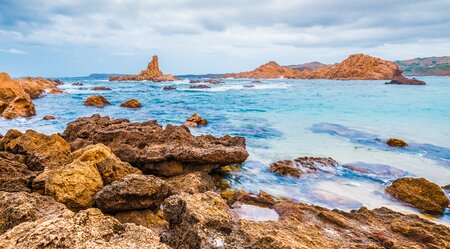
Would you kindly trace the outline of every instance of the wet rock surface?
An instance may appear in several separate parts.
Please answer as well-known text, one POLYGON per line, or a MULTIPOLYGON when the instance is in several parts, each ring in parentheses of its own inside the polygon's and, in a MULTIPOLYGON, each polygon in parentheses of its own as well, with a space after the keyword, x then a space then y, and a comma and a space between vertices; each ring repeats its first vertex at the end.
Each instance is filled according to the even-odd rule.
POLYGON ((84 103, 85 106, 92 106, 100 108, 110 104, 110 102, 104 97, 100 95, 97 95, 93 96, 89 96, 84 103))
POLYGON ((106 248, 170 248, 159 242, 159 239, 150 229, 132 224, 122 224, 114 218, 103 215, 99 209, 88 209, 75 213, 71 213, 59 216, 48 216, 32 222, 23 223, 17 226, 0 236, 0 248, 106 248))
POLYGON ((442 214, 447 206, 450 204, 449 200, 445 194, 439 186, 435 184, 430 182, 423 178, 401 178, 394 181, 386 190, 389 194, 398 199, 402 201, 410 204, 418 209, 428 213, 437 214, 442 214))
POLYGON ((156 121, 138 122, 131 122, 126 119, 114 119, 93 115, 92 117, 81 118, 69 124, 62 135, 71 145, 74 150, 91 144, 102 143, 108 146, 122 160, 146 172, 159 175, 172 176, 195 171, 209 171, 216 165, 224 165, 234 163, 240 163, 246 160, 248 153, 245 148, 245 138, 226 136, 219 138, 209 135, 193 136, 186 127, 168 125, 164 130, 156 121))
POLYGON ((124 102, 120 105, 120 107, 133 108, 139 108, 143 105, 137 100, 135 99, 132 99, 128 100, 124 102))
POLYGON ((302 175, 310 173, 315 173, 319 171, 334 172, 336 167, 339 164, 331 158, 309 157, 300 157, 293 160, 282 160, 271 164, 270 168, 270 172, 279 174, 285 176, 301 177, 302 175))
POLYGON ((184 123, 185 126, 190 127, 204 126, 205 125, 208 123, 207 119, 205 119, 200 116, 196 113, 195 113, 188 118, 186 120, 184 123))
POLYGON ((125 210, 133 210, 159 207, 161 203, 169 194, 169 188, 165 181, 154 176, 131 174, 126 176, 121 180, 116 181, 105 187, 100 191, 99 191, 95 197, 96 206, 104 212, 112 212, 112 213, 125 210))

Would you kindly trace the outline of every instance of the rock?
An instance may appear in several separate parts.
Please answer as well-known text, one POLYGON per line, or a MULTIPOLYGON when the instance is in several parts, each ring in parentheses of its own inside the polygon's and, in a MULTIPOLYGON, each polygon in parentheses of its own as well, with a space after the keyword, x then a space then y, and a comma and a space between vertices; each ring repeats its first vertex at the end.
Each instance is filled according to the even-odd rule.
POLYGON ((244 88, 253 88, 256 86, 252 85, 243 85, 244 88))
POLYGON ((207 80, 205 81, 206 83, 218 85, 219 84, 223 84, 224 82, 216 80, 215 80, 209 79, 211 80, 207 80))
POLYGON ((94 202, 94 195, 103 188, 103 184, 101 176, 93 164, 89 162, 84 162, 80 160, 76 160, 69 164, 68 164, 61 168, 52 171, 48 173, 49 175, 46 180, 45 185, 45 194, 53 197, 57 201, 65 204, 65 205, 73 210, 78 210, 91 207, 94 202))
POLYGON ((103 86, 97 86, 99 87, 95 87, 91 88, 91 90, 98 91, 108 91, 112 90, 111 88, 103 86))
POLYGON ((394 181, 385 191, 394 197, 415 207, 425 212, 435 214, 442 214, 447 206, 450 204, 449 200, 445 194, 439 186, 435 184, 430 182, 423 178, 401 178, 394 181))
POLYGON ((189 83, 199 83, 203 81, 200 80, 190 80, 189 83))
POLYGON ((100 108, 110 104, 108 100, 102 96, 101 95, 98 95, 94 96, 89 96, 84 103, 85 106, 94 106, 100 108))
MULTIPOLYGON (((0 151, 0 158, 6 159, 12 161, 18 162, 24 164, 26 163, 26 158, 25 156, 20 154, 16 154, 6 151, 0 151)), ((1 140, 0 142, 0 148, 1 146, 1 140)))
POLYGON ((25 155, 28 168, 34 171, 41 171, 45 168, 58 168, 64 165, 68 162, 71 149, 69 144, 57 134, 54 134, 50 136, 45 135, 32 130, 28 130, 23 134, 16 130, 9 130, 3 139, 0 146, 5 150, 17 154, 25 155))
POLYGON ((112 248, 120 249, 133 248, 146 248, 165 249, 169 247, 159 242, 159 239, 150 229, 132 224, 122 224, 114 218, 104 215, 97 209, 92 208, 75 213, 57 216, 50 216, 42 218, 32 222, 26 222, 17 226, 0 236, 0 248, 73 248, 77 249, 86 248, 97 248, 101 249, 112 248))
POLYGON ((112 213, 125 210, 134 210, 159 207, 161 203, 169 194, 169 188, 165 181, 154 176, 148 175, 142 175, 132 174, 126 176, 121 180, 113 182, 112 184, 104 187, 95 197, 96 206, 103 211, 112 213))
POLYGON ((60 85, 64 85, 64 82, 62 80, 58 79, 53 79, 55 80, 50 80, 55 84, 53 85, 59 86, 60 85))
POLYGON ((46 116, 45 117, 44 115, 43 120, 53 120, 58 118, 60 118, 55 116, 49 115, 46 116))
POLYGON ((311 71, 306 69, 302 71, 295 70, 290 68, 281 66, 273 61, 263 65, 253 71, 238 73, 227 74, 222 77, 227 78, 285 78, 308 79, 322 79, 345 80, 390 80, 397 76, 401 75, 402 72, 394 62, 388 61, 362 54, 356 54, 350 56, 345 60, 335 65, 318 68, 317 70, 311 71))
POLYGON ((215 190, 217 184, 214 178, 204 172, 194 172, 196 173, 191 173, 184 175, 177 176, 167 179, 167 183, 169 187, 172 194, 188 193, 191 194, 201 193, 215 190))
POLYGON ((72 157, 74 160, 78 160, 82 162, 93 164, 101 176, 104 185, 108 185, 115 181, 120 180, 127 175, 132 174, 143 174, 140 170, 132 166, 128 162, 123 162, 117 157, 113 154, 110 148, 102 144, 96 144, 84 147, 72 153, 72 157))
POLYGON ((161 81, 170 81, 181 80, 170 74, 166 75, 164 75, 159 69, 158 58, 155 54, 152 58, 152 61, 148 64, 147 69, 141 71, 141 73, 137 75, 127 75, 115 76, 111 76, 109 80, 112 81, 142 81, 144 80, 160 82, 161 81))
POLYGON ((176 90, 176 88, 172 86, 166 86, 162 89, 165 90, 176 90))
POLYGON ((150 229, 158 235, 162 232, 168 229, 168 222, 162 217, 163 213, 159 211, 156 213, 149 209, 145 209, 141 210, 124 211, 114 214, 114 217, 122 223, 132 223, 146 227, 150 229))
POLYGON ((201 84, 197 85, 192 85, 188 87, 191 89, 208 89, 212 87, 209 86, 204 84, 201 84))
POLYGON ((25 92, 17 82, 10 78, 10 76, 6 73, 0 73, 0 117, 3 117, 9 119, 20 117, 25 117, 32 116, 36 114, 34 105, 29 94, 25 92))
POLYGON ((196 113, 195 113, 188 118, 186 120, 184 123, 184 125, 188 127, 192 127, 203 126, 207 124, 207 119, 205 119, 201 117, 196 113))
POLYGON ((120 107, 133 108, 140 108, 142 106, 140 102, 138 100, 134 99, 130 99, 130 100, 123 102, 120 106, 120 107))
POLYGON ((292 160, 283 160, 275 162, 270 165, 270 172, 279 174, 285 176, 301 177, 303 174, 314 173, 318 171, 333 172, 334 174, 335 169, 338 164, 336 161, 331 158, 309 157, 302 157, 292 160))
POLYGON ((402 140, 397 138, 391 138, 387 140, 386 144, 392 147, 403 147, 408 146, 408 144, 402 140))
POLYGON ((251 83, 255 84, 262 83, 260 80, 253 80, 251 83))
POLYGON ((76 82, 71 85, 75 86, 83 86, 84 84, 80 82, 76 82))
POLYGON ((446 190, 450 191, 450 184, 448 185, 447 185, 443 187, 442 188, 446 190))
POLYGON ((22 223, 35 221, 44 217, 54 215, 59 215, 71 213, 63 204, 56 202, 53 198, 44 196, 34 193, 16 192, 14 193, 0 192, 0 235, 12 228, 22 223))
POLYGON ((164 217, 169 223, 171 229, 161 235, 162 241, 174 248, 217 248, 216 240, 223 240, 232 230, 232 218, 228 211, 228 206, 224 200, 218 195, 212 192, 191 195, 187 194, 174 195, 166 199, 163 204, 164 217))
POLYGON ((360 162, 350 163, 341 166, 342 167, 367 177, 384 180, 392 181, 404 176, 408 173, 399 169, 388 165, 378 164, 371 164, 360 162))
POLYGON ((385 84, 389 84, 406 85, 426 85, 426 83, 424 81, 418 80, 415 78, 409 79, 401 75, 397 75, 399 76, 395 76, 390 82, 386 82, 385 84))
POLYGON ((32 180, 35 176, 35 172, 28 170, 27 165, 17 162, 11 161, 6 159, 0 158, 0 191, 14 192, 18 192, 22 191, 27 192, 31 192, 30 188, 32 180))
POLYGON ((111 148, 114 154, 124 161, 142 170, 146 173, 169 176, 179 175, 195 171, 209 171, 217 166, 244 162, 249 155, 245 148, 245 138, 226 136, 219 138, 209 135, 193 136, 187 127, 167 125, 164 130, 156 121, 138 122, 131 122, 126 119, 115 119, 94 115, 90 117, 81 118, 69 123, 63 134, 64 139, 69 142, 74 150, 78 149, 91 144, 102 143, 111 148))
POLYGON ((62 93, 62 91, 61 90, 57 88, 57 83, 51 80, 38 77, 36 78, 27 77, 22 79, 17 79, 16 81, 18 84, 25 92, 29 94, 32 99, 38 98, 39 97, 46 93, 51 94, 55 94, 62 93))

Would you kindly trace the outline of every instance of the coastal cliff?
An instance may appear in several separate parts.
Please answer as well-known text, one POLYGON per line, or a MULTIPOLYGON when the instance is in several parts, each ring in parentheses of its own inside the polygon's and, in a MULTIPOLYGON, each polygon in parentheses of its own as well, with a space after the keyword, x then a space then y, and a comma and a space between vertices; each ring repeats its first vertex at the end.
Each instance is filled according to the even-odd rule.
POLYGON ((111 81, 141 81, 145 80, 157 82, 166 81, 171 81, 180 80, 171 74, 163 74, 163 73, 159 68, 158 58, 155 54, 152 58, 151 62, 149 62, 147 68, 141 71, 139 74, 135 75, 128 75, 112 76, 108 79, 111 81))
POLYGON ((312 71, 305 69, 302 71, 295 70, 288 67, 281 66, 273 61, 263 65, 252 71, 246 72, 226 74, 223 78, 281 78, 304 79, 320 79, 343 80, 390 80, 397 76, 401 75, 402 72, 394 62, 384 60, 364 54, 356 54, 350 56, 345 60, 335 65, 321 67, 316 70, 312 71))

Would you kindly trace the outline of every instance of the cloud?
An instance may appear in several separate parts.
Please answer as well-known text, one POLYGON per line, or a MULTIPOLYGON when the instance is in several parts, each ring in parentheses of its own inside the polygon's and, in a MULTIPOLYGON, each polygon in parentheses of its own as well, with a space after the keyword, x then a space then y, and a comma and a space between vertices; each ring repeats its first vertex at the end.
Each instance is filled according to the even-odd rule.
POLYGON ((17 49, 13 48, 9 49, 0 49, 1 54, 2 53, 6 53, 19 55, 23 55, 28 54, 28 53, 22 50, 17 49))

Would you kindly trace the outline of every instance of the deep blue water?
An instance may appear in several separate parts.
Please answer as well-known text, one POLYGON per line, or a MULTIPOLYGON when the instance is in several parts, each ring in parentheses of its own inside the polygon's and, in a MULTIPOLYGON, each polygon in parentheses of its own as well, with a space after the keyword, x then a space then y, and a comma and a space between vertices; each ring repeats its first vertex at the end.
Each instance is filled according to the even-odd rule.
MULTIPOLYGON (((245 80, 228 80, 222 85, 211 85, 212 89, 192 90, 187 80, 169 83, 133 82, 110 82, 106 80, 83 78, 66 78, 63 87, 65 93, 61 95, 48 95, 34 101, 36 105, 37 116, 31 118, 11 120, 0 119, 0 133, 4 134, 10 127, 22 130, 31 129, 50 134, 63 131, 67 123, 79 117, 97 113, 117 118, 127 118, 133 121, 155 119, 164 124, 180 124, 195 111, 210 122, 206 127, 191 129, 194 134, 210 133, 219 136, 228 134, 246 137, 250 156, 240 172, 230 175, 229 179, 235 187, 255 192, 262 190, 275 195, 341 209, 349 210, 364 205, 370 208, 385 206, 404 212, 417 212, 384 194, 383 190, 395 177, 406 176, 424 177, 440 185, 450 185, 450 77, 420 77, 429 84, 425 86, 408 86, 384 85, 384 81, 286 80, 263 80, 260 84, 245 80), (334 173, 325 172, 297 179, 270 174, 267 170, 271 162, 282 159, 293 159, 300 156, 330 156, 343 165, 359 164, 369 170, 370 174, 358 174, 342 166, 334 173), (89 95, 102 94, 113 104, 101 109, 83 106, 84 101, 89 95), (384 141, 391 137, 398 137, 407 141, 411 146, 403 149, 393 149, 384 145, 384 141), (143 105, 142 109, 135 110, 120 108, 119 104, 131 98, 137 98, 143 105), (113 91, 95 91, 78 89, 105 85, 113 91), (57 120, 47 121, 41 120, 44 115, 60 116, 57 120), (174 91, 162 91, 165 85, 173 85, 178 89, 174 91), (83 82, 85 86, 72 86, 72 82, 83 82), (254 84, 255 88, 244 88, 243 84, 254 84)), ((450 220, 447 215, 437 220, 445 222, 450 220)))

